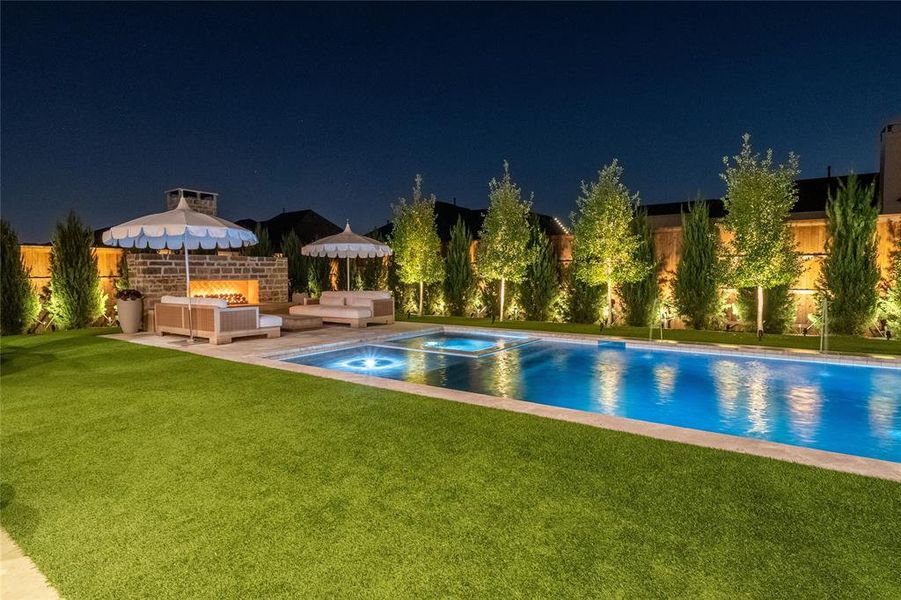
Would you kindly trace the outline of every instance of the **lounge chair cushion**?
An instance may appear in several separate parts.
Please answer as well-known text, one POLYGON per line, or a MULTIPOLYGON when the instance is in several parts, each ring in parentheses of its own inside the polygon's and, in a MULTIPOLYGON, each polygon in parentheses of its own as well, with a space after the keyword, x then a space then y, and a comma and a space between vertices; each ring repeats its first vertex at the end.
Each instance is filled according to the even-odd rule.
POLYGON ((277 327, 281 327, 283 322, 282 317, 275 315, 259 315, 258 324, 258 328, 277 327))
POLYGON ((353 319, 362 318, 368 318, 372 316, 372 310, 368 307, 346 306, 331 306, 319 304, 320 305, 297 305, 289 307, 289 313, 293 315, 302 315, 338 318, 344 319, 347 318, 353 319))
MULTIPOLYGON (((190 302, 192 306, 211 306, 221 308, 228 308, 227 300, 215 298, 191 298, 190 302)), ((188 297, 164 296, 159 301, 164 304, 171 304, 188 305, 188 297)))
POLYGON ((345 306, 345 300, 344 296, 335 295, 327 294, 323 294, 320 299, 319 304, 323 306, 345 306))

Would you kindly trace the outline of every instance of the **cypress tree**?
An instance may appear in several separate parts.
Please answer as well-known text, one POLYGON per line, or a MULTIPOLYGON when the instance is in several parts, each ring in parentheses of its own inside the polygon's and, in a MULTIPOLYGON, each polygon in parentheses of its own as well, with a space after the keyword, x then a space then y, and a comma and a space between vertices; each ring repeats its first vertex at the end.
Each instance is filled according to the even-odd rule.
POLYGON ((301 243, 299 237, 296 232, 292 229, 282 237, 281 244, 283 254, 287 260, 289 287, 289 293, 300 292, 306 292, 308 288, 307 263, 306 257, 301 254, 301 243))
POLYGON ((474 286, 474 275, 470 252, 472 236, 460 216, 452 229, 447 249, 446 264, 446 277, 444 282, 445 300, 452 316, 461 316, 465 314, 467 302, 474 286))
POLYGON ((654 319, 654 308, 658 293, 658 273, 659 263, 656 258, 653 234, 649 224, 645 210, 637 210, 631 223, 632 233, 638 238, 639 243, 635 251, 635 260, 642 265, 644 274, 642 278, 632 282, 624 282, 619 285, 619 296, 622 301, 626 324, 632 326, 648 326, 654 319))
POLYGON ((529 255, 530 261, 527 266, 525 277, 520 288, 520 296, 527 320, 546 321, 550 318, 551 308, 559 292, 559 287, 557 273, 557 257, 553 246, 535 218, 531 218, 530 226, 529 255))
POLYGON ((242 254, 246 256, 257 257, 269 257, 273 255, 273 249, 269 237, 268 230, 263 228, 261 224, 258 223, 255 228, 255 236, 257 237, 258 243, 255 245, 244 247, 242 254))
POLYGON ((39 307, 36 295, 29 281, 29 271, 25 266, 21 255, 20 244, 16 233, 9 222, 5 219, 0 218, 0 335, 10 335, 19 334, 26 330, 36 318, 39 307))
POLYGON ((583 323, 590 324, 597 323, 600 317, 603 297, 605 293, 605 285, 592 285, 577 277, 573 274, 577 269, 577 265, 572 264, 565 272, 563 294, 563 308, 566 321, 576 323, 583 323))
POLYGON ((875 191, 874 182, 864 188, 861 184, 853 173, 844 184, 840 183, 836 195, 829 194, 826 210, 827 224, 826 258, 823 264, 817 287, 831 299, 828 309, 830 333, 857 334, 865 330, 874 318, 878 299, 877 287, 880 277, 877 256, 878 251, 877 230, 878 210, 873 201, 875 191))
POLYGON ((709 207, 703 200, 692 203, 687 214, 682 213, 682 236, 681 253, 677 266, 673 286, 675 303, 679 314, 687 325, 695 329, 708 328, 718 306, 719 264, 718 249, 718 235, 709 217, 709 207))
POLYGON ((64 329, 88 327, 104 312, 106 296, 102 289, 97 267, 97 260, 92 247, 94 237, 91 229, 84 225, 72 211, 64 221, 57 223, 50 255, 51 274, 49 287, 51 294, 48 309, 57 327, 64 329))

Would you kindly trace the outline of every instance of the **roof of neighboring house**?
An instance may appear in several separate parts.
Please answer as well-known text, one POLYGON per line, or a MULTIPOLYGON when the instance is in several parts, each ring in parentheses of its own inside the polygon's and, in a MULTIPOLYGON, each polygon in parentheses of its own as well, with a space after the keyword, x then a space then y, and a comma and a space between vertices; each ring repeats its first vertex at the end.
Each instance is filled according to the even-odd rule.
MULTIPOLYGON (((847 182, 848 175, 797 180, 798 201, 792 209, 792 213, 820 212, 825 211, 827 200, 830 193, 834 195, 840 182, 847 182)), ((657 216, 678 215, 682 212, 686 212, 696 200, 686 200, 688 201, 655 204, 641 205, 646 208, 649 216, 657 216)), ((879 194, 879 172, 858 174, 858 179, 862 185, 867 186, 875 182, 874 202, 878 202, 879 194)), ((715 219, 725 216, 722 198, 707 199, 710 216, 715 219)))
POLYGON ((258 224, 268 231, 270 240, 275 251, 280 251, 282 237, 292 230, 296 232, 302 244, 307 244, 324 237, 339 233, 343 230, 337 225, 310 209, 295 211, 283 212, 267 220, 259 221, 252 219, 241 219, 235 223, 250 230, 254 231, 258 224))
MULTIPOLYGON (((451 230, 460 217, 475 240, 477 238, 488 209, 471 209, 452 203, 441 201, 436 201, 435 206, 437 233, 443 242, 449 241, 451 230)), ((552 216, 532 212, 531 214, 538 220, 539 224, 548 236, 566 235, 568 232, 563 224, 552 216)), ((371 231, 366 235, 383 239, 388 239, 393 229, 393 223, 389 221, 388 223, 371 231)))

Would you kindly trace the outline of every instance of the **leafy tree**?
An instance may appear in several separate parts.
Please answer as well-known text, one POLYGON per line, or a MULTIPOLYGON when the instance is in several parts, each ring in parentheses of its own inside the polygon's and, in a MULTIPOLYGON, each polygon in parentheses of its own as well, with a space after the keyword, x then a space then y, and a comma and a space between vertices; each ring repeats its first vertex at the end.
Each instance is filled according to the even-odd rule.
POLYGON ((764 332, 764 290, 790 284, 797 278, 801 270, 800 260, 787 219, 797 199, 795 180, 799 172, 797 156, 790 154, 788 164, 773 165, 773 151, 769 149, 763 159, 752 151, 749 134, 744 134, 740 153, 731 159, 724 157, 725 171, 720 175, 726 185, 724 226, 732 237, 729 243, 730 277, 736 287, 755 287, 757 292, 756 327, 759 336, 764 332))
POLYGON ((615 159, 611 164, 602 168, 599 172, 597 181, 581 184, 582 194, 578 200, 579 214, 572 217, 574 224, 573 257, 576 278, 592 286, 606 285, 606 322, 609 326, 613 320, 613 289, 616 284, 640 281, 651 267, 637 260, 641 242, 632 225, 634 207, 639 203, 638 194, 632 195, 621 181, 623 170, 615 159))
POLYGON ((412 198, 410 202, 403 198, 393 207, 394 215, 394 225, 390 244, 393 251, 400 281, 406 284, 419 284, 419 315, 423 315, 424 285, 442 281, 444 277, 440 238, 437 233, 434 195, 428 198, 423 197, 421 175, 416 175, 412 198))
POLYGON ((655 318, 654 312, 658 297, 658 273, 660 264, 656 256, 653 235, 645 210, 637 210, 632 221, 632 233, 638 237, 640 243, 636 251, 635 260, 644 266, 645 273, 642 278, 632 282, 624 282, 619 285, 619 295, 622 301, 625 320, 627 325, 634 326, 648 326, 655 318))
POLYGON ((528 217, 531 203, 522 201, 521 190, 513 181, 510 175, 508 162, 504 160, 504 173, 501 180, 492 179, 489 184, 489 208, 481 229, 478 251, 478 271, 487 281, 500 281, 499 309, 498 313, 500 321, 504 319, 506 282, 518 283, 525 277, 530 259, 528 251, 530 232, 528 217))
MULTIPOLYGON (((792 293, 788 284, 783 284, 763 291, 763 331, 767 333, 778 334, 790 331, 796 317, 796 307, 792 293)), ((738 292, 736 306, 739 318, 747 328, 756 326, 757 296, 757 288, 740 288, 738 292)))
POLYGON ((695 329, 703 329, 709 327, 720 303, 719 284, 720 275, 719 260, 719 240, 717 232, 709 217, 709 208, 706 202, 696 201, 691 205, 687 214, 682 214, 682 237, 681 252, 673 284, 674 297, 676 308, 686 324, 695 329))
POLYGON ((254 233, 259 243, 249 246, 243 247, 242 254, 246 256, 257 257, 269 257, 273 255, 273 250, 269 236, 268 230, 264 228, 258 223, 255 228, 254 233))
POLYGON ((552 308, 560 290, 558 280, 556 252, 551 242, 540 226, 536 218, 532 218, 530 224, 531 233, 529 243, 529 251, 530 261, 527 266, 526 275, 520 287, 520 297, 527 320, 546 321, 550 319, 552 308))
POLYGON ((30 272, 26 267, 22 258, 19 240, 15 231, 7 220, 0 218, 0 335, 13 335, 23 333, 34 321, 40 308, 36 295, 29 281, 30 272))
POLYGON ((309 286, 308 273, 308 259, 301 254, 302 244, 299 237, 296 232, 292 229, 282 236, 281 243, 282 252, 287 261, 289 285, 289 295, 295 292, 306 292, 309 286))
POLYGON ((845 185, 840 183, 835 197, 830 193, 826 207, 827 225, 826 257, 818 281, 818 288, 831 300, 828 309, 830 332, 849 334, 860 334, 873 320, 877 305, 880 273, 877 261, 878 249, 877 231, 878 209, 874 203, 875 182, 865 187, 861 185, 856 176, 852 174, 845 185))
POLYGON ((471 294, 475 281, 470 251, 472 243, 472 237, 462 218, 460 216, 451 231, 450 239, 448 244, 445 268, 444 297, 452 316, 460 316, 465 314, 468 299, 471 294))
POLYGON ((97 260, 92 247, 94 237, 91 229, 84 225, 73 211, 65 220, 57 223, 50 255, 51 274, 49 287, 51 294, 48 309, 56 325, 63 329, 88 327, 104 312, 106 296, 102 289, 97 267, 97 260))

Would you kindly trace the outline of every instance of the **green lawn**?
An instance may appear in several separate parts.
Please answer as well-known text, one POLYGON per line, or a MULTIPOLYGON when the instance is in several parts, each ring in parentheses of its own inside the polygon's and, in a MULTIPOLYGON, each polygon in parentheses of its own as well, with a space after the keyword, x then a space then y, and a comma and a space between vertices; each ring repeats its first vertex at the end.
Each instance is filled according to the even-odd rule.
MULTIPOLYGON (((528 321, 505 321, 492 323, 490 319, 475 319, 466 317, 410 316, 402 319, 416 322, 433 323, 445 325, 462 325, 505 328, 538 331, 590 334, 599 334, 647 340, 649 335, 649 328, 621 326, 606 328, 602 332, 598 325, 528 321)), ((766 334, 762 341, 758 341, 755 333, 748 333, 683 329, 685 330, 668 329, 663 332, 664 340, 701 343, 719 343, 819 350, 819 336, 782 335, 766 334)), ((829 351, 833 352, 896 355, 901 354, 901 341, 843 335, 831 335, 829 341, 829 351)), ((660 330, 655 328, 654 339, 660 339, 660 330)))
POLYGON ((66 598, 449 597, 858 597, 901 598, 901 485, 760 458, 671 443, 562 422, 387 391, 102 339, 88 331, 2 339, 2 476, 2 524, 66 598))

